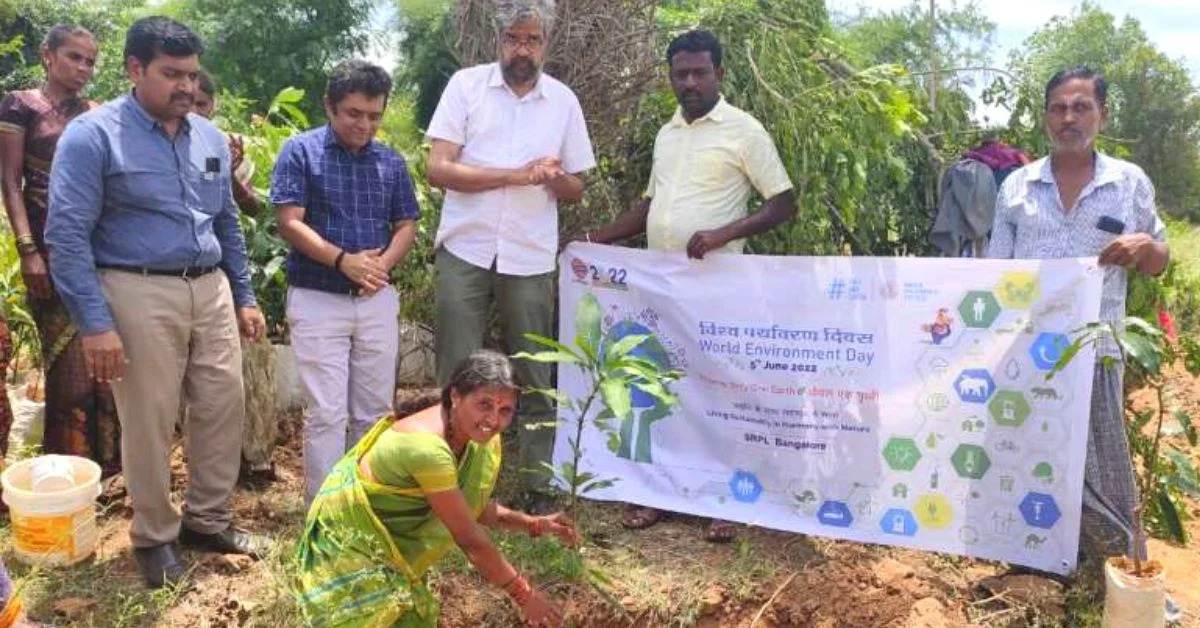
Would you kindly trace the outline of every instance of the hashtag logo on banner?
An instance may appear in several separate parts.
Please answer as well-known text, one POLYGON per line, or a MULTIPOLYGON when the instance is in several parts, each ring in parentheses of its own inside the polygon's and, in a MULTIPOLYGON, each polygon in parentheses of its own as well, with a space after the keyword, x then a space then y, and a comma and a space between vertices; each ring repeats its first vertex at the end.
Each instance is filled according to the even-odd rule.
POLYGON ((848 291, 848 299, 853 300, 867 300, 867 295, 863 289, 861 280, 857 279, 850 280, 848 291))
POLYGON ((827 296, 832 300, 837 300, 841 299, 845 291, 845 281, 841 279, 835 279, 830 282, 827 288, 827 296))

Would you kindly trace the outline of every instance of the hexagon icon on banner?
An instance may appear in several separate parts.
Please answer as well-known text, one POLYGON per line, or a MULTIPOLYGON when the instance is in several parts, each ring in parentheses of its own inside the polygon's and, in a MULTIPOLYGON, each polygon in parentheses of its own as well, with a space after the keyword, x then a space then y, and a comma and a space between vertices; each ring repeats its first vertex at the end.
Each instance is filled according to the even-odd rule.
POLYGON ((832 500, 824 501, 817 513, 817 518, 822 524, 838 527, 849 527, 852 523, 854 518, 848 506, 844 502, 832 500))
POLYGON ((985 291, 970 291, 965 295, 958 308, 959 313, 965 325, 972 328, 989 328, 999 315, 1001 309, 999 304, 991 292, 985 291))
POLYGON ((1026 523, 1031 526, 1046 529, 1051 528, 1061 517, 1061 512, 1052 495, 1030 491, 1022 500, 1018 508, 1026 523))
POLYGON ((901 508, 893 508, 886 511, 880 520, 880 527, 883 532, 887 534, 907 536, 913 536, 917 533, 918 525, 916 519, 909 510, 901 508))
POLYGON ((888 440, 882 451, 882 455, 890 468, 901 471, 912 471, 922 455, 913 438, 893 437, 888 440))
POLYGON ((1070 344, 1069 336, 1061 333, 1041 332, 1030 346, 1029 352, 1035 366, 1040 370, 1047 371, 1051 370, 1061 357, 1066 349, 1070 344))
POLYGON ((1009 427, 1020 427, 1029 416, 1032 408, 1020 392, 1008 390, 1002 390, 995 393, 988 404, 989 413, 997 425, 1009 427))
POLYGON ((729 489, 734 499, 740 502, 747 503, 752 503, 758 500, 763 490, 762 485, 755 474, 747 471, 739 470, 734 473, 729 482, 729 489))
POLYGON ((984 369, 975 368, 962 371, 955 380, 954 385, 955 392, 963 402, 981 404, 985 403, 995 391, 996 385, 991 375, 984 369))
POLYGON ((983 478, 991 465, 991 460, 987 453, 982 447, 972 444, 960 444, 951 457, 952 465, 960 477, 979 480, 983 478))

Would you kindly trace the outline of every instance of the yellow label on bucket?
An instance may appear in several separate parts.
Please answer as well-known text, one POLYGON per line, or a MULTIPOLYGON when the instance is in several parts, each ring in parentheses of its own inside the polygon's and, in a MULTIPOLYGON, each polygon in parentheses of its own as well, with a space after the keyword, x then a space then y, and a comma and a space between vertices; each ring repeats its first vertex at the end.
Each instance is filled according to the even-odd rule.
POLYGON ((85 554, 90 553, 96 539, 94 512, 91 508, 86 508, 70 515, 46 516, 29 516, 14 510, 11 514, 13 543, 18 553, 34 557, 39 556, 52 560, 57 559, 72 562, 85 554))

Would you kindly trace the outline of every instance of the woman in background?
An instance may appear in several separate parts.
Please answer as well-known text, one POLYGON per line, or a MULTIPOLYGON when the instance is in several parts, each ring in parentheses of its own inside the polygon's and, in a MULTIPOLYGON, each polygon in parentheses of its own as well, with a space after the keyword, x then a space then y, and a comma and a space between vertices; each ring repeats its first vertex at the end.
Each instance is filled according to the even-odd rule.
MULTIPOLYGON (((39 88, 10 92, 0 104, 0 187, 18 250, 29 306, 40 335, 45 372, 45 425, 42 452, 83 456, 98 462, 105 478, 120 471, 119 430, 115 404, 108 384, 96 381, 87 372, 81 338, 50 281, 44 235, 51 164, 58 140, 70 120, 96 106, 81 95, 93 75, 98 50, 93 35, 84 28, 58 24, 49 31, 40 49, 46 78, 39 88)), ((6 327, 4 333, 1 369, 7 365, 11 349, 6 327)), ((2 421, 0 443, 6 444, 11 418, 10 411, 2 421)))

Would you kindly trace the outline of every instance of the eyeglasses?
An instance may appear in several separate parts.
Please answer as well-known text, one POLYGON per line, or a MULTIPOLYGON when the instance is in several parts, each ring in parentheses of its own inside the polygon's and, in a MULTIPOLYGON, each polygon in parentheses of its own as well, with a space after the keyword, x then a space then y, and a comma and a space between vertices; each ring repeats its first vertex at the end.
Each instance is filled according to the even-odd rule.
POLYGON ((501 40, 502 44, 506 49, 515 50, 519 48, 523 48, 530 51, 535 51, 541 48, 544 42, 541 36, 518 37, 509 33, 503 33, 501 40))

